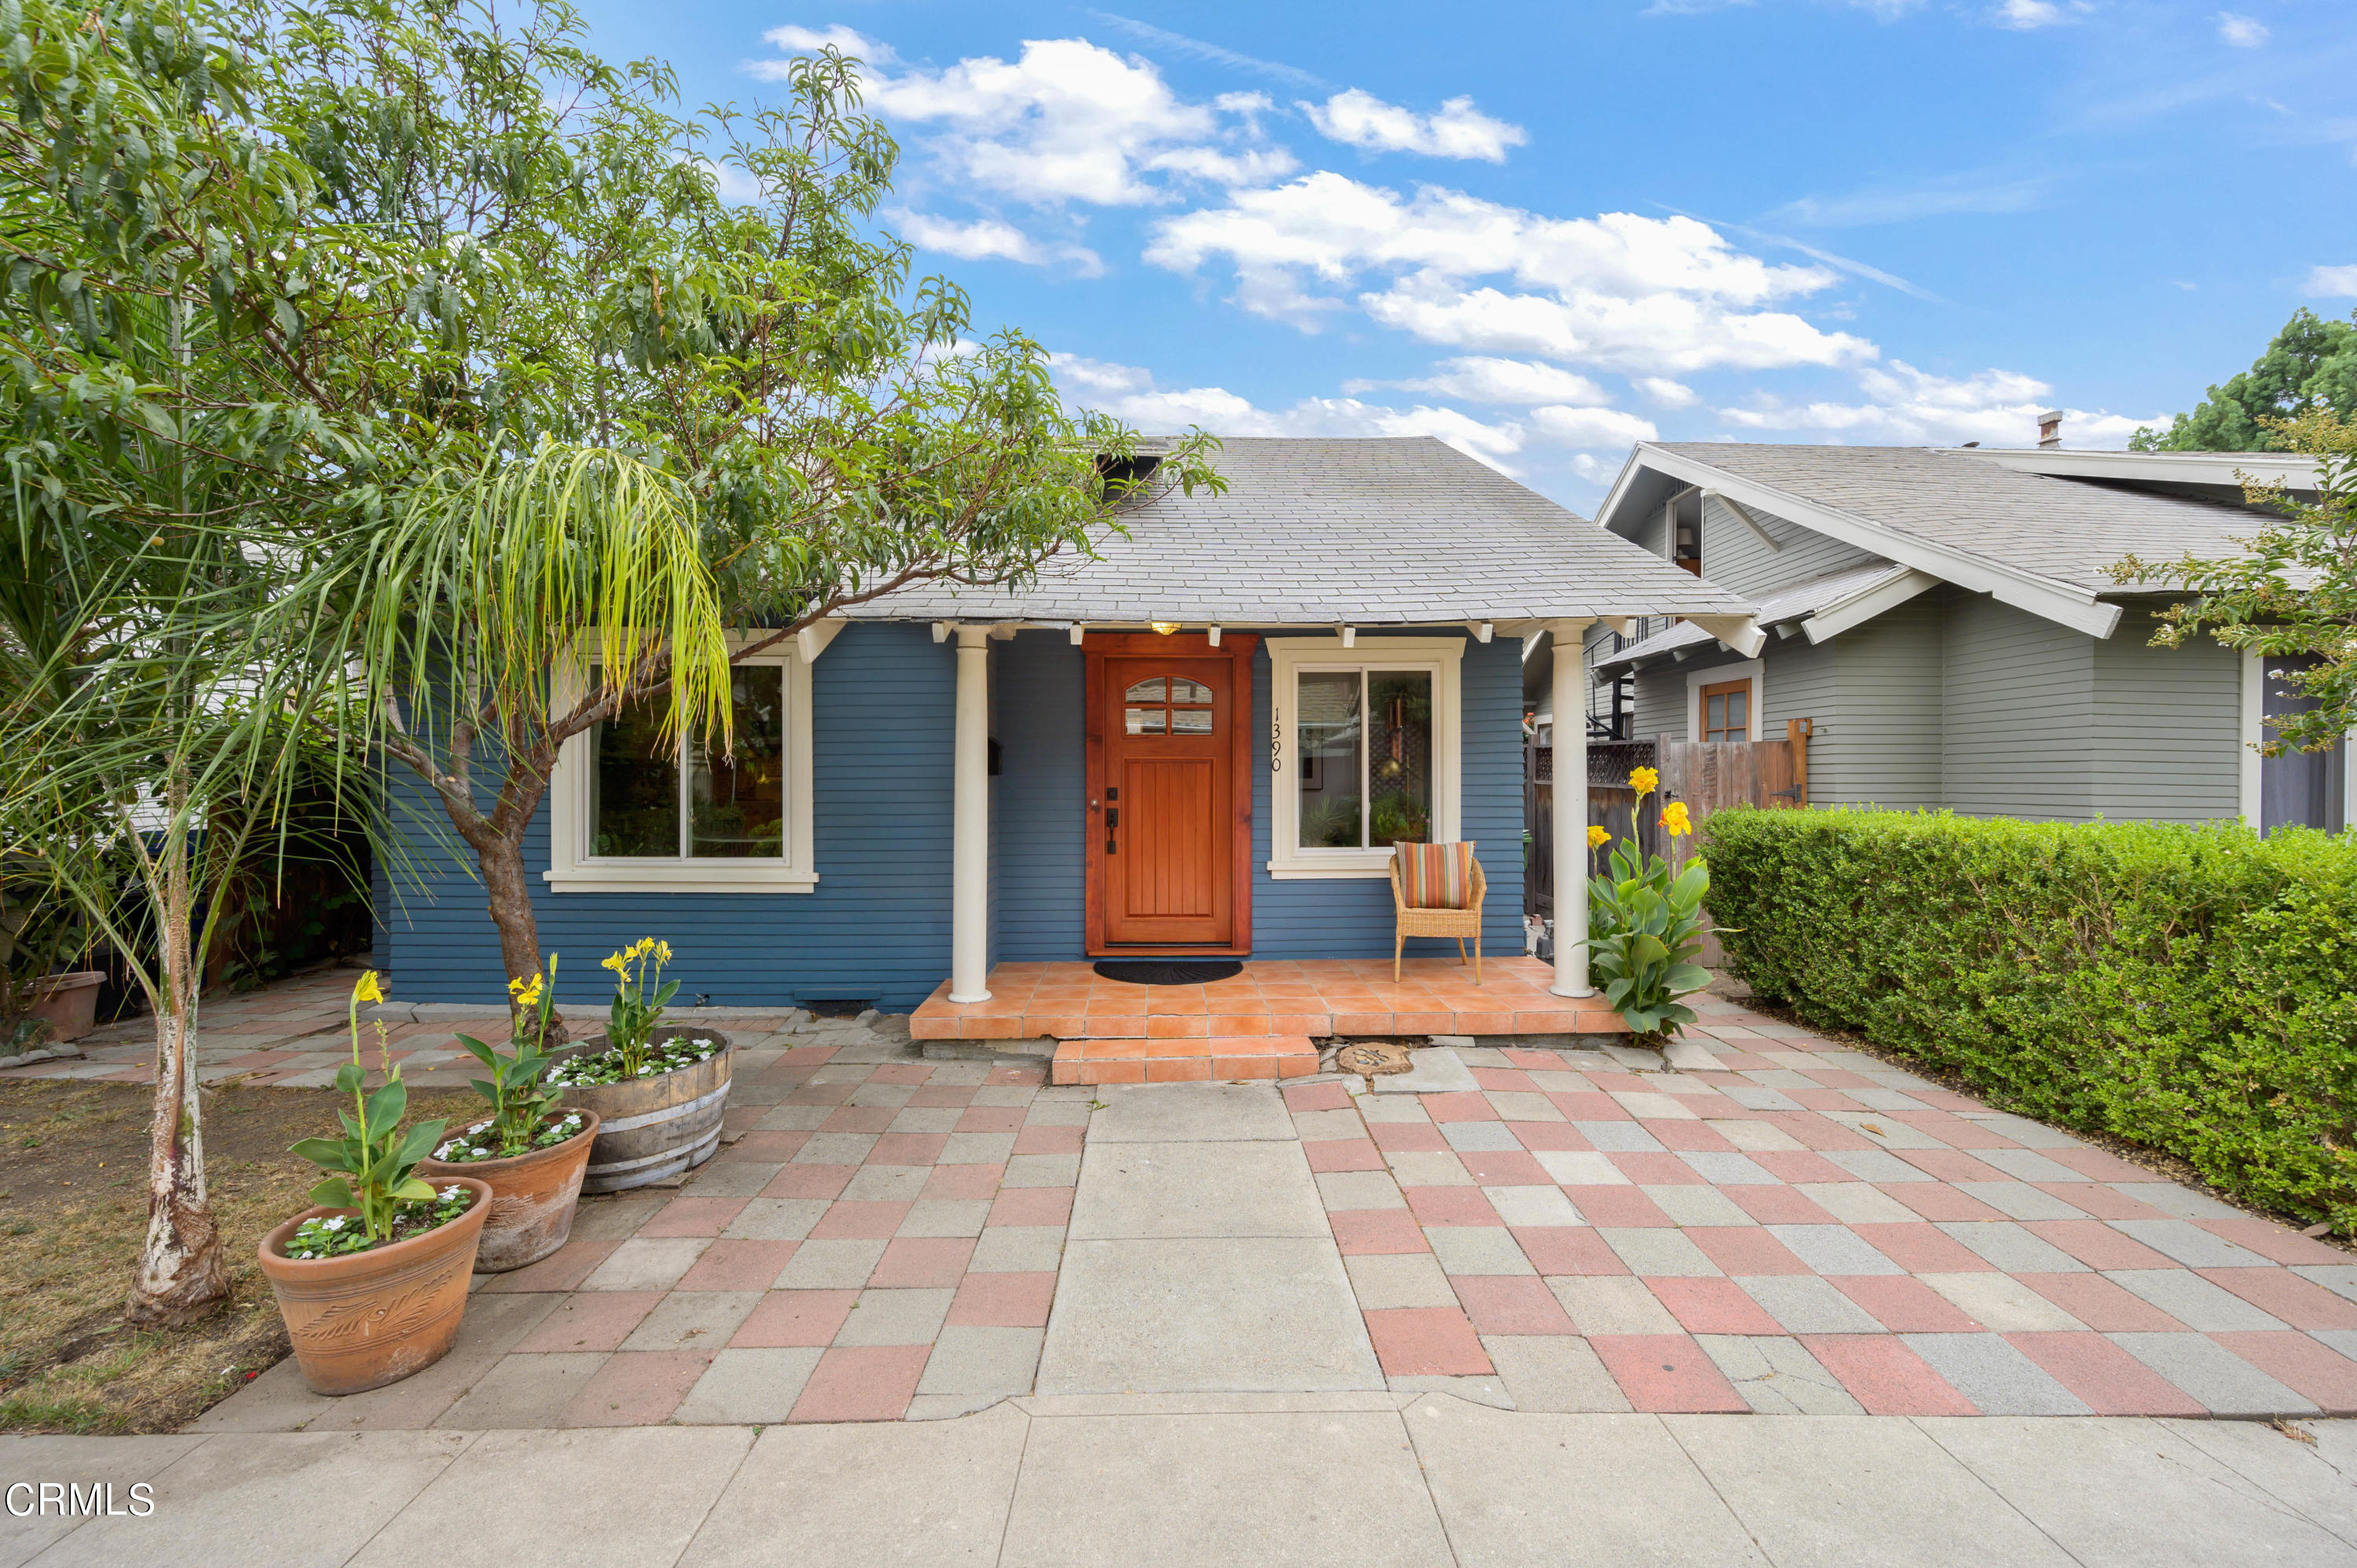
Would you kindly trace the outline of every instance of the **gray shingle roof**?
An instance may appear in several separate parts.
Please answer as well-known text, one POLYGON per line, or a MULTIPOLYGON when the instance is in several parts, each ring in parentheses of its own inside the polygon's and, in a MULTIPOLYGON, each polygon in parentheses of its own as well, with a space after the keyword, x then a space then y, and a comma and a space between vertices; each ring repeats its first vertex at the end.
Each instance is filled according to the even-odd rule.
POLYGON ((1230 438, 1213 461, 1229 484, 1225 495, 1170 493, 1126 516, 1127 537, 1107 535, 1096 561, 1058 558, 1021 592, 922 584, 846 613, 856 619, 1000 620, 1140 624, 1159 618, 1195 625, 1383 625, 1631 615, 1743 615, 1744 601, 1596 525, 1434 438, 1365 439, 1230 438))
MULTIPOLYGON (((1760 596, 1757 604, 1757 619, 1762 628, 1780 622, 1801 620, 1825 607, 1908 574, 1910 568, 1878 559, 1760 596)), ((1691 623, 1678 623, 1613 654, 1595 660, 1596 669, 1609 669, 1670 653, 1677 649, 1712 643, 1716 636, 1691 623)))
POLYGON ((2132 553, 2149 560, 2172 560, 2189 552, 2207 556, 2232 555, 2262 524, 2257 515, 2238 507, 2022 472, 1956 452, 1921 448, 1725 443, 1663 443, 1652 446, 1893 532, 2095 593, 2122 591, 2105 569, 2132 553))

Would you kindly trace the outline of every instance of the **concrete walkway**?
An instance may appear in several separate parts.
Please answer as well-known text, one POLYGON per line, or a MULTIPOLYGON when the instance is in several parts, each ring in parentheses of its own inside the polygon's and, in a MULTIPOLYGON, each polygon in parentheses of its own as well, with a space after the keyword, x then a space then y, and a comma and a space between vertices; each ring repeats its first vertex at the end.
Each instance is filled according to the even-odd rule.
POLYGON ((2255 1423, 2106 1418, 1758 1417, 1544 1414, 1494 1411, 1441 1394, 1033 1396, 952 1421, 834 1425, 0 1439, 0 1481, 112 1486, 122 1509, 135 1481, 154 1487, 147 1518, 0 1517, 0 1568, 156 1562, 242 1568, 576 1563, 618 1568, 755 1564, 1189 1565, 1698 1564, 2027 1565, 2357 1564, 2357 1423, 2307 1423, 2312 1445, 2255 1423))

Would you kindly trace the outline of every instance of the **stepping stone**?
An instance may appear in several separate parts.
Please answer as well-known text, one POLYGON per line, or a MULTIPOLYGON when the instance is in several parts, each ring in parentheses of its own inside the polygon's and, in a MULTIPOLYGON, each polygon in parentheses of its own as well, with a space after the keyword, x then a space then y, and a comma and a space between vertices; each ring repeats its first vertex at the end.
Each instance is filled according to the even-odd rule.
POLYGON ((1451 1047, 1432 1047, 1414 1051, 1409 1073, 1377 1076, 1369 1080, 1373 1092, 1383 1094, 1479 1092, 1480 1087, 1470 1070, 1451 1047))

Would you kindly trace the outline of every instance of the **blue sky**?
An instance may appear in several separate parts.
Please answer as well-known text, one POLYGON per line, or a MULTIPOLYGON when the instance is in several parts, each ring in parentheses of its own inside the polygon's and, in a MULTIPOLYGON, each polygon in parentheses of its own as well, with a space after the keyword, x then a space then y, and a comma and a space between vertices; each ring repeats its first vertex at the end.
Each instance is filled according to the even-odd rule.
POLYGON ((1545 5, 945 5, 873 0, 807 7, 729 0, 664 6, 596 0, 586 8, 605 53, 670 59, 689 101, 762 102, 784 58, 831 37, 871 63, 870 109, 895 130, 906 161, 886 223, 974 294, 978 325, 1015 325, 1051 349, 1070 392, 1151 431, 1200 424, 1218 434, 1435 434, 1585 511, 1638 438, 2029 445, 2039 408, 2064 407, 2069 445, 2113 446, 2248 362, 2298 305, 2344 316, 2357 302, 2357 12, 2348 0, 2238 0, 2235 9, 2159 0, 1566 0, 1545 5))

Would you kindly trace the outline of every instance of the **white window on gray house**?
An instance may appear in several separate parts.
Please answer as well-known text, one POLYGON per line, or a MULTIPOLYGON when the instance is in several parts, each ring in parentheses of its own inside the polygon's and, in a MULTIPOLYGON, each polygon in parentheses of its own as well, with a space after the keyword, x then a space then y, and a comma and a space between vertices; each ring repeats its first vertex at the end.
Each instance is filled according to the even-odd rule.
POLYGON ((787 849, 787 671, 781 662, 741 664, 731 671, 730 709, 733 746, 725 751, 719 737, 667 738, 662 734, 664 698, 641 703, 593 727, 585 851, 590 860, 738 860, 783 858, 787 849))

